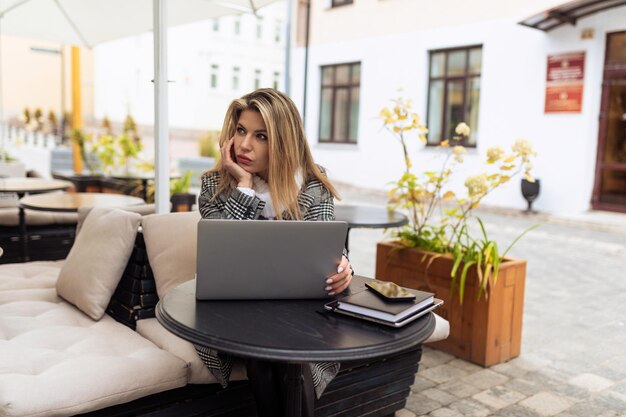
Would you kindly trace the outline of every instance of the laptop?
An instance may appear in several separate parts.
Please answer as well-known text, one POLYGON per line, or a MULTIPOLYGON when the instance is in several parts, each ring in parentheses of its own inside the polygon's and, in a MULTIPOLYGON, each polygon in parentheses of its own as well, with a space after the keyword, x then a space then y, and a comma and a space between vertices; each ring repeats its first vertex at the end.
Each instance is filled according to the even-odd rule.
POLYGON ((304 299, 328 298, 325 280, 335 273, 341 260, 348 227, 346 222, 330 221, 231 220, 202 219, 198 224, 197 264, 196 275, 196 300, 304 299))

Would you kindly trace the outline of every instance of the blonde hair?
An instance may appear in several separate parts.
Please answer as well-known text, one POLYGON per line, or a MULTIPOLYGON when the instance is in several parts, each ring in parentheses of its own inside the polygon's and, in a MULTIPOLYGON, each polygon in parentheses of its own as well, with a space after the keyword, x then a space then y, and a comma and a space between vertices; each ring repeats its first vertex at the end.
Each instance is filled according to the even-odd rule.
MULTIPOLYGON (((296 181, 296 176, 300 174, 305 183, 312 179, 318 179, 330 193, 334 197, 338 197, 338 193, 328 179, 314 162, 306 138, 301 118, 293 101, 285 94, 273 89, 264 88, 245 95, 239 99, 233 100, 226 113, 219 141, 220 148, 234 136, 241 113, 245 110, 251 110, 259 112, 265 124, 268 136, 268 150, 269 155, 267 180, 273 204, 278 219, 283 219, 281 208, 292 219, 303 219, 298 203, 299 186, 296 181)), ((219 161, 211 171, 220 173, 220 180, 215 197, 224 192, 230 194, 238 185, 234 178, 219 161)))

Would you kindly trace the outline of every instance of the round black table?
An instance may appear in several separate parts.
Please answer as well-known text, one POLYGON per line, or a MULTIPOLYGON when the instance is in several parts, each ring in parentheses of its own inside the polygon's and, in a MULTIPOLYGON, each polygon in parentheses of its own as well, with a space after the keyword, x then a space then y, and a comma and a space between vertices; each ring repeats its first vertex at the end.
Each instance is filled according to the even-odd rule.
MULTIPOLYGON (((391 328, 325 311, 322 306, 327 300, 270 300, 248 301, 195 301, 195 279, 180 285, 169 292, 157 305, 156 318, 166 329, 188 341, 213 348, 221 352, 238 356, 287 362, 289 370, 290 392, 287 396, 289 407, 288 416, 299 416, 301 403, 301 366, 307 362, 330 361, 342 361, 379 358, 414 347, 428 338, 435 329, 435 320, 432 312, 400 329, 391 328)), ((364 278, 355 275, 351 285, 352 292, 364 289, 364 278)))
POLYGON ((345 246, 349 251, 349 233, 352 228, 384 228, 399 227, 408 224, 408 217, 400 212, 389 210, 385 207, 371 206, 341 205, 335 205, 335 219, 339 221, 344 221, 348 223, 348 229, 345 246))

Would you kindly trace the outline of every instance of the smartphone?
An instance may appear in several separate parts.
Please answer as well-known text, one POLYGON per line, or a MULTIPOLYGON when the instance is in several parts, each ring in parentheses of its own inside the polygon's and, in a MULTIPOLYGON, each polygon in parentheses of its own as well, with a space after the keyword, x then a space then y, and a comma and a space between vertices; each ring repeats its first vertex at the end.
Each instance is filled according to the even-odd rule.
POLYGON ((392 282, 378 281, 373 280, 370 282, 365 282, 365 286, 372 291, 383 298, 388 301, 408 301, 413 300, 417 297, 415 295, 404 288, 392 282))

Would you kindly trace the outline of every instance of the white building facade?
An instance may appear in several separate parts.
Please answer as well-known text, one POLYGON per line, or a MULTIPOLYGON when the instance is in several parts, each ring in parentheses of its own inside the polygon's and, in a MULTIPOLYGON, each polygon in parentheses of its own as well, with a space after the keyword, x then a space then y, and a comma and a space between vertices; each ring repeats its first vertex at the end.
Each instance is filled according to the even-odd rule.
MULTIPOLYGON (((220 130, 228 104, 234 99, 259 87, 284 88, 285 60, 285 28, 287 17, 286 4, 281 1, 259 9, 257 15, 247 14, 188 24, 170 28, 168 34, 169 107, 169 124, 174 128, 205 130, 220 130)), ((153 45, 151 33, 101 44, 95 48, 95 117, 101 119, 106 116, 113 121, 123 121, 127 114, 131 114, 139 124, 152 125, 154 121, 153 70, 153 45)))
MULTIPOLYGON (((626 212, 626 87, 608 87, 626 84, 626 42, 626 5, 614 7, 578 18, 575 24, 564 24, 547 32, 520 25, 520 21, 562 3, 553 1, 525 1, 499 2, 494 0, 425 2, 409 0, 326 0, 310 2, 308 46, 306 32, 306 1, 299 4, 297 24, 297 46, 293 56, 292 96, 298 105, 304 106, 306 131, 317 161, 328 169, 332 179, 364 187, 389 190, 389 182, 399 179, 404 169, 401 146, 382 127, 378 112, 399 96, 412 99, 415 110, 429 126, 434 144, 446 135, 458 121, 465 121, 471 125, 473 144, 460 171, 456 174, 454 186, 461 190, 466 176, 483 172, 486 149, 495 146, 509 148, 520 136, 532 142, 538 154, 533 163, 533 173, 541 182, 540 195, 532 208, 551 213, 576 213, 594 208, 626 212), (567 61, 568 54, 580 55, 584 66, 574 88, 582 88, 582 98, 559 109, 559 100, 568 97, 562 93, 556 103, 545 104, 548 91, 548 57, 567 61), (608 52, 616 63, 610 68, 612 80, 607 79, 608 52), (305 81, 305 60, 307 64, 305 98, 303 93, 305 81)), ((520 192, 520 179, 516 178, 484 198, 484 203, 494 206, 523 209, 527 205, 520 192)), ((414 137, 410 152, 417 171, 438 169, 442 152, 434 147, 422 147, 414 137)))

